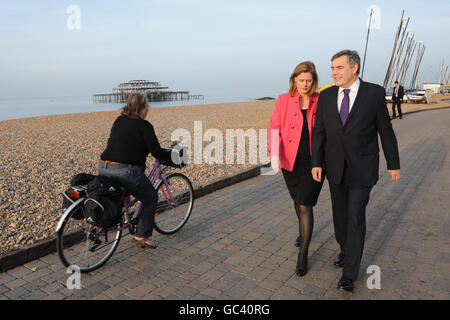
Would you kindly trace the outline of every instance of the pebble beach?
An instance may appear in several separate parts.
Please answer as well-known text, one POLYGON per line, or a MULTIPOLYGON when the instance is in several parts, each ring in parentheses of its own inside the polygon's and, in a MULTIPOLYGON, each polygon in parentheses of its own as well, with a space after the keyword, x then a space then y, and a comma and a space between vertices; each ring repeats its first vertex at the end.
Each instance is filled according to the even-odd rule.
MULTIPOLYGON (((112 124, 121 111, 113 111, 47 116, 0 121, 0 255, 5 253, 32 245, 36 242, 53 236, 58 220, 62 214, 61 203, 62 199, 61 194, 68 186, 72 176, 81 172, 97 174, 96 166, 100 156, 106 146, 112 124)), ((202 130, 217 129, 222 132, 225 139, 225 129, 268 129, 270 118, 275 105, 275 100, 160 108, 151 109, 146 119, 153 124, 161 146, 168 147, 172 144, 171 137, 173 131, 177 129, 187 129, 194 140, 194 121, 201 121, 202 130)), ((193 154, 190 164, 182 169, 175 169, 189 177, 195 187, 206 184, 215 179, 235 174, 240 171, 255 166, 255 164, 235 164, 221 164, 193 163, 193 154)), ((150 155, 147 159, 147 173, 155 161, 150 155)), ((209 145, 211 141, 203 141, 203 147, 209 145)))

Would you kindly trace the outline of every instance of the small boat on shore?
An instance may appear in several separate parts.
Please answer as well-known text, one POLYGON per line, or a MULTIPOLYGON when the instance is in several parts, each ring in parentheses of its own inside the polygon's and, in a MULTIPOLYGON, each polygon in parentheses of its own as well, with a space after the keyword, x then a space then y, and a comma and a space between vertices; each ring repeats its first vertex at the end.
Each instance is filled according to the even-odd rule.
POLYGON ((387 92, 386 93, 386 94, 385 98, 387 102, 392 102, 392 94, 387 92))
POLYGON ((415 91, 408 94, 407 95, 407 101, 410 102, 426 102, 425 91, 415 91))

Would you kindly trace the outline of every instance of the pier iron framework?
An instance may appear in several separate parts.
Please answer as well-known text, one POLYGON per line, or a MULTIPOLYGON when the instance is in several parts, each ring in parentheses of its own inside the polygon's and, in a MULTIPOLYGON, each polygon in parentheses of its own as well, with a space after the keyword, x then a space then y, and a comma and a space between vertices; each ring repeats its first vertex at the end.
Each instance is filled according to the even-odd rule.
POLYGON ((158 82, 143 80, 132 80, 128 82, 121 83, 115 88, 113 88, 114 93, 102 94, 93 94, 93 102, 108 103, 123 103, 127 101, 129 96, 134 93, 142 93, 146 94, 149 101, 170 101, 179 100, 204 99, 204 95, 191 95, 189 91, 167 91, 168 87, 163 86, 158 82))

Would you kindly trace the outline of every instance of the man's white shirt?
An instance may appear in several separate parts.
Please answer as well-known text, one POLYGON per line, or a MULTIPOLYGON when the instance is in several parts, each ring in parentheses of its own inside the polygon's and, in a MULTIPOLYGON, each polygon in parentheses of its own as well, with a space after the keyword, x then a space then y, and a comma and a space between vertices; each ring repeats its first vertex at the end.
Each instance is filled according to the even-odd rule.
MULTIPOLYGON (((347 89, 350 89, 349 96, 350 101, 349 108, 349 113, 351 110, 357 95, 357 93, 359 89, 360 84, 360 80, 358 77, 357 80, 347 89)), ((346 89, 347 88, 339 87, 338 94, 338 112, 340 112, 342 101, 344 97, 344 89, 346 89)))

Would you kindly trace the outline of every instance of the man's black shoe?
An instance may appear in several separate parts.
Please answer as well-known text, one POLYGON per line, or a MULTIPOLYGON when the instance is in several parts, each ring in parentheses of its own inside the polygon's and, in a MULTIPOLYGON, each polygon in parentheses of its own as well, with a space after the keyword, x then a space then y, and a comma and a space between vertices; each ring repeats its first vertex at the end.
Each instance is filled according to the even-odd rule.
POLYGON ((337 289, 342 290, 348 291, 349 292, 353 292, 354 284, 353 285, 353 280, 346 279, 342 278, 339 282, 337 288, 337 289))
POLYGON ((344 267, 344 256, 341 252, 336 258, 334 261, 334 265, 340 267, 344 267))

